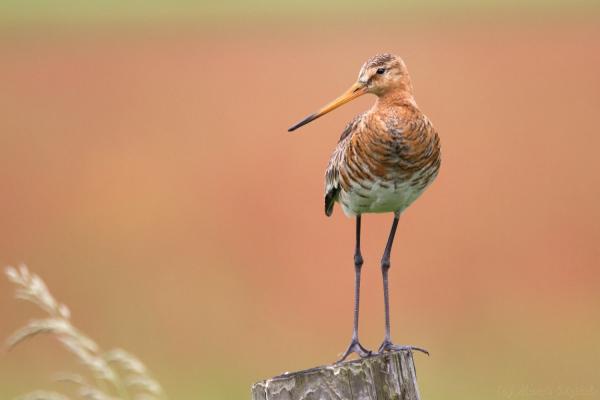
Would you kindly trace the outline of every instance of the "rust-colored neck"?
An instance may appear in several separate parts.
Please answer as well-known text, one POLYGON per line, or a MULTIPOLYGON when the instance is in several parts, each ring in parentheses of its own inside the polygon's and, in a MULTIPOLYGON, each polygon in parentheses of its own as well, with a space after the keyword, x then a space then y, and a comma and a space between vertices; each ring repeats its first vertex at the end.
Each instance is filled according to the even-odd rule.
POLYGON ((376 109, 381 109, 390 108, 408 105, 415 106, 416 108, 416 103, 412 93, 412 90, 408 89, 400 90, 398 89, 388 92, 379 96, 375 104, 376 109))
POLYGON ((404 75, 395 87, 391 88, 378 96, 376 107, 381 108, 399 106, 410 104, 416 106, 413 94, 413 89, 412 84, 408 75, 404 75))

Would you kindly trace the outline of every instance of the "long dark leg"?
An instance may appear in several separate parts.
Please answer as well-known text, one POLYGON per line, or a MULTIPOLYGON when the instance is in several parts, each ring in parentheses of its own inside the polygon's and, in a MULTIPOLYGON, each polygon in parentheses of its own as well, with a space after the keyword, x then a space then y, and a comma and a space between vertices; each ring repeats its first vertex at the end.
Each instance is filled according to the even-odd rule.
POLYGON ((363 259, 361 254, 360 247, 361 217, 359 214, 356 218, 356 243, 354 257, 355 279, 354 313, 353 327, 353 331, 350 345, 348 347, 341 358, 338 362, 342 361, 353 352, 358 354, 359 356, 364 357, 371 355, 371 351, 364 348, 360 343, 358 339, 359 308, 360 296, 360 289, 361 271, 363 263, 363 259))
POLYGON ((390 328, 389 305, 388 273, 390 266, 390 256, 393 243, 399 220, 399 215, 395 215, 391 229, 388 239, 381 262, 382 275, 383 279, 384 300, 385 314, 385 333, 384 342, 390 342, 390 328))
POLYGON ((381 262, 382 275, 383 281, 385 316, 385 334, 383 342, 379 349, 380 353, 385 351, 394 350, 417 350, 429 354, 427 350, 418 347, 410 346, 404 346, 394 345, 391 341, 390 326, 389 303, 388 274, 390 266, 390 256, 393 243, 399 220, 400 213, 395 213, 393 222, 381 262))

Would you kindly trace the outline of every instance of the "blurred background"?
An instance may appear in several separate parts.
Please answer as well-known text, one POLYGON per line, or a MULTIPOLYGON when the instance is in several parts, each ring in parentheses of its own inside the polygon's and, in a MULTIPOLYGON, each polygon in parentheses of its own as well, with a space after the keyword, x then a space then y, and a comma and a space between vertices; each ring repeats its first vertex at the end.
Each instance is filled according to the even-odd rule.
MULTIPOLYGON (((57 298, 72 308, 73 322, 107 349, 119 345, 144 359, 172 399, 247 399, 252 382, 281 373, 333 362, 349 343, 352 320, 354 223, 337 208, 330 220, 323 215, 323 176, 326 163, 346 122, 375 101, 367 95, 291 135, 285 129, 350 87, 365 59, 381 51, 402 55, 411 73, 418 103, 440 132, 443 148, 442 172, 427 192, 402 217, 392 258, 391 281, 392 334, 396 342, 428 347, 432 357, 415 355, 422 395, 426 399, 600 399, 600 157, 600 122, 600 7, 596 1, 489 1, 327 2, 247 2, 135 1, 3 0, 0 4, 0 266, 24 263, 43 277, 57 298)), ((51 373, 74 367, 73 357, 49 338, 39 338, 0 356, 0 397, 9 398, 38 387, 52 387, 51 373)), ((363 253, 365 260, 360 328, 363 344, 376 349, 383 336, 383 306, 379 264, 392 216, 371 214, 363 219, 363 253)), ((0 278, 0 337, 5 338, 38 311, 13 299, 13 287, 0 278)))

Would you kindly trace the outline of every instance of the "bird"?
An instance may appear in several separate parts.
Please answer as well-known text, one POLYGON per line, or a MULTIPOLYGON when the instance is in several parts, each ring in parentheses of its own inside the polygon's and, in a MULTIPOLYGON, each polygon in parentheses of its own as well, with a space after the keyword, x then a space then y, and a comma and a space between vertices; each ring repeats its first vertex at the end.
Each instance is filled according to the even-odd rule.
POLYGON ((400 57, 389 53, 382 53, 369 58, 360 69, 357 81, 342 95, 288 129, 291 132, 365 94, 376 95, 376 101, 370 109, 358 115, 347 124, 329 160, 325 174, 324 208, 326 216, 331 216, 336 202, 340 205, 345 215, 356 220, 354 259, 354 300, 353 329, 350 344, 337 362, 343 362, 351 353, 363 358, 375 354, 360 343, 358 333, 361 271, 364 262, 361 252, 361 218, 364 213, 393 213, 393 221, 380 263, 383 283, 385 322, 385 334, 377 353, 403 350, 429 352, 421 347, 394 344, 391 339, 389 302, 388 273, 391 265, 390 256, 400 216, 425 190, 437 177, 441 162, 441 149, 439 136, 431 121, 421 112, 414 98, 413 87, 406 65, 400 57))

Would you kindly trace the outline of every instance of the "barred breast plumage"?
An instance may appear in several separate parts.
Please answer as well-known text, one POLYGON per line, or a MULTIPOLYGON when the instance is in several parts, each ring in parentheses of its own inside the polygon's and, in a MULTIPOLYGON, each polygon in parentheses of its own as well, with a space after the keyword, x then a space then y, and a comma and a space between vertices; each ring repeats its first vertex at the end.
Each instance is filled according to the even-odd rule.
POLYGON ((340 203, 346 215, 351 216, 369 212, 401 212, 413 202, 437 176, 441 161, 439 138, 430 121, 420 111, 413 102, 405 101, 395 107, 387 107, 384 112, 369 111, 358 116, 347 125, 329 162, 325 176, 325 214, 331 216, 335 201, 340 203))

